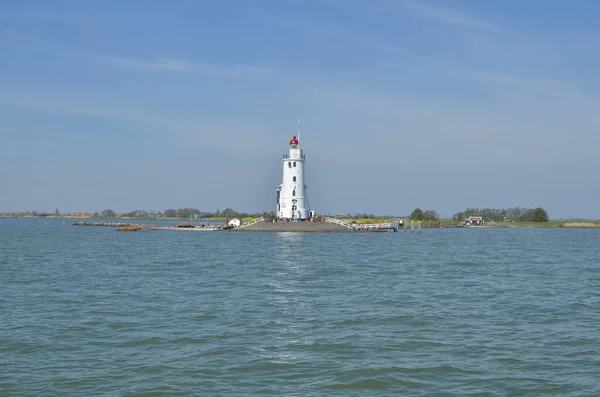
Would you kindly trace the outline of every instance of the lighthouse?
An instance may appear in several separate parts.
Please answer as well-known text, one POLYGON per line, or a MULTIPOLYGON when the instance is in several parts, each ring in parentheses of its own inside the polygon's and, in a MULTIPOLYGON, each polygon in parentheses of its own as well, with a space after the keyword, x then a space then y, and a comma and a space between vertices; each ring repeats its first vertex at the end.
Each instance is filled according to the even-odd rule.
POLYGON ((283 179, 277 190, 277 217, 281 219, 300 220, 305 220, 310 218, 310 211, 306 194, 306 188, 304 174, 305 155, 300 147, 298 136, 294 136, 289 142, 289 153, 283 155, 283 179))

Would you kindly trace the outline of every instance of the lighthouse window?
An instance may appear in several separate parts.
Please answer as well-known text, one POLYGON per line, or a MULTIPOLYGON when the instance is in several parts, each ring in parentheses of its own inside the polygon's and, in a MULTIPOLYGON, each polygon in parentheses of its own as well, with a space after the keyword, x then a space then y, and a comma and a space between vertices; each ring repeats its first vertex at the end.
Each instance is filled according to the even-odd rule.
POLYGON ((295 188, 293 191, 293 196, 295 196, 295 188))
POLYGON ((294 176, 293 179, 294 183, 296 180, 296 176, 294 176))
POLYGON ((291 162, 288 162, 288 167, 291 168, 291 162))
POLYGON ((296 162, 293 162, 293 167, 296 167, 296 162))

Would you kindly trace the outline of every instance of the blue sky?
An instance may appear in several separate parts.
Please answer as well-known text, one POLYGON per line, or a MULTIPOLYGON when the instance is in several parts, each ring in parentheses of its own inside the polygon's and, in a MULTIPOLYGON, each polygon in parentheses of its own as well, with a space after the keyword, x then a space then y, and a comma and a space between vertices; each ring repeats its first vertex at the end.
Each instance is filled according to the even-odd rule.
POLYGON ((449 216, 468 207, 545 207, 552 217, 600 217, 598 173, 600 169, 600 76, 598 72, 600 52, 600 1, 359 0, 167 1, 25 1, 0 4, 0 211, 27 210, 99 211, 109 208, 120 211, 190 207, 211 211, 228 207, 248 212, 274 209, 275 188, 281 181, 281 157, 300 117, 302 121, 302 144, 307 156, 306 176, 311 207, 322 213, 362 212, 404 215, 419 207, 449 216))

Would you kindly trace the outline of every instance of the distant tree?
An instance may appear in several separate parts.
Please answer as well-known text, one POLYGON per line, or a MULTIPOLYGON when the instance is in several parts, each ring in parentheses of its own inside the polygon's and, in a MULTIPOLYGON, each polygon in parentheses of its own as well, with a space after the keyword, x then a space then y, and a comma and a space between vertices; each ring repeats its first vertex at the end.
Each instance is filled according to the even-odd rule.
POLYGON ((453 220, 458 221, 463 221, 465 218, 465 216, 463 212, 460 212, 453 215, 453 220))
POLYGON ((125 213, 122 215, 126 217, 137 218, 141 218, 148 217, 148 213, 146 211, 142 210, 133 210, 133 211, 126 213, 125 213))
POLYGON ((410 218, 413 220, 424 220, 424 215, 423 211, 419 208, 417 208, 411 213, 410 218))
POLYGON ((164 216, 168 218, 176 218, 177 216, 177 210, 173 209, 166 209, 164 212, 164 216))
POLYGON ((231 208, 227 208, 220 212, 220 217, 230 218, 233 217, 238 216, 238 213, 232 209, 231 208))
POLYGON ((101 214, 103 217, 115 217, 116 215, 116 214, 113 210, 109 209, 106 209, 102 211, 101 214))
POLYGON ((548 214, 546 210, 540 207, 538 207, 531 212, 531 221, 534 222, 548 222, 549 220, 548 214))
POLYGON ((182 218, 189 218, 194 216, 195 215, 200 213, 200 211, 196 209, 192 208, 181 208, 177 210, 177 217, 182 218))
POLYGON ((433 210, 427 210, 423 212, 423 220, 428 221, 435 221, 439 219, 439 215, 437 211, 433 210))

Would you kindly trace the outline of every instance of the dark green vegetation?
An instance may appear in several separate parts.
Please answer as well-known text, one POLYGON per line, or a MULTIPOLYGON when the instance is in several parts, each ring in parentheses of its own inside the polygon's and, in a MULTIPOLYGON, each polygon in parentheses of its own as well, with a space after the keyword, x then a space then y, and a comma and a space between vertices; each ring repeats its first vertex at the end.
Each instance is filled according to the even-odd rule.
POLYGON ((410 219, 418 221, 435 221, 440 219, 439 215, 437 211, 433 210, 426 210, 424 211, 419 208, 417 208, 410 214, 410 219))
POLYGON ((250 218, 263 216, 263 213, 251 213, 239 212, 229 208, 222 211, 218 209, 214 212, 201 211, 194 208, 181 208, 177 209, 167 209, 163 212, 149 212, 142 210, 137 210, 119 214, 109 209, 105 210, 100 213, 95 213, 93 217, 109 218, 120 217, 148 219, 149 218, 172 218, 189 219, 196 218, 203 219, 226 218, 236 217, 245 218, 250 218))
POLYGON ((516 208, 503 209, 481 208, 468 208, 463 212, 456 213, 453 217, 453 220, 460 221, 472 216, 482 216, 486 222, 502 222, 506 221, 513 222, 548 222, 549 220, 548 214, 546 210, 540 207, 533 209, 514 207, 516 208))

